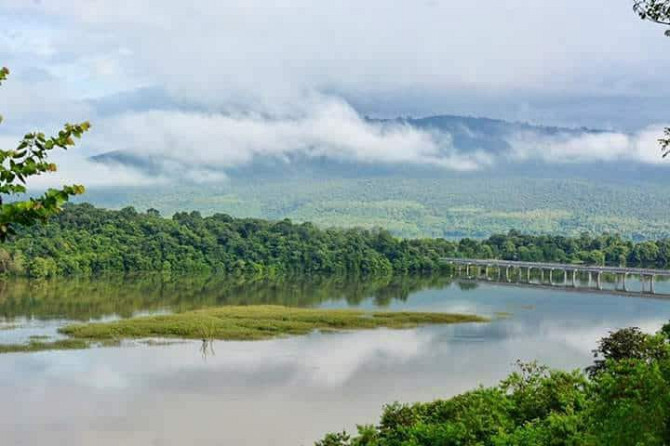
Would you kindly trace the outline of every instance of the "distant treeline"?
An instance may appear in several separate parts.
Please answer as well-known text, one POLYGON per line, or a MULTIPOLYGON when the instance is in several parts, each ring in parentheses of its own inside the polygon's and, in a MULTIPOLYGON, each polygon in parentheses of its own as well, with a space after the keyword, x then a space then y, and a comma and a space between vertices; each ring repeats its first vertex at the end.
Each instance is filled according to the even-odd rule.
POLYGON ((197 212, 175 214, 172 218, 162 218, 156 210, 137 212, 132 206, 116 211, 101 209, 88 204, 68 205, 65 210, 46 224, 24 228, 0 249, 0 271, 9 274, 37 277, 80 275, 86 276, 109 273, 160 272, 181 273, 210 272, 275 275, 290 274, 342 274, 375 275, 398 273, 428 273, 449 267, 439 260, 446 257, 498 258, 516 260, 666 267, 670 258, 670 240, 634 243, 615 235, 606 234, 594 237, 585 234, 576 238, 557 236, 531 236, 512 231, 505 235, 494 235, 485 240, 463 239, 457 242, 440 239, 397 239, 385 230, 339 229, 321 229, 310 223, 293 223, 288 220, 274 221, 234 218, 224 214, 203 217, 197 212))

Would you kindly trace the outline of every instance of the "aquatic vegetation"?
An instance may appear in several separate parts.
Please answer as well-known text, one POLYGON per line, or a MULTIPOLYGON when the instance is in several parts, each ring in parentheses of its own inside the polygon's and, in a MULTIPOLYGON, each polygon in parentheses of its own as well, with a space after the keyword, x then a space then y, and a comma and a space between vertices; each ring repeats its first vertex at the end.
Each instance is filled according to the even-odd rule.
POLYGON ((28 343, 18 344, 0 344, 0 353, 28 353, 52 350, 67 350, 86 349, 91 345, 89 341, 78 339, 62 339, 46 342, 35 339, 31 339, 28 343))
POLYGON ((256 340, 295 335, 303 335, 317 330, 326 332, 381 328, 402 329, 427 324, 442 324, 472 322, 487 322, 487 318, 474 315, 437 313, 403 312, 369 312, 354 310, 334 310, 294 308, 280 306, 258 305, 256 306, 233 306, 205 309, 174 314, 135 318, 105 323, 74 324, 61 328, 60 332, 76 339, 93 340, 143 338, 159 337, 195 339, 256 340))

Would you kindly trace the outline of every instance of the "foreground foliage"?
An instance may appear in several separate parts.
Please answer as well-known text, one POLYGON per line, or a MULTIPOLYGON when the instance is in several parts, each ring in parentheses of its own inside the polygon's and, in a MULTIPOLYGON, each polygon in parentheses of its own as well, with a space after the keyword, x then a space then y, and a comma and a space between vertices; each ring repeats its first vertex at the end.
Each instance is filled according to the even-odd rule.
MULTIPOLYGON (((27 193, 27 182, 30 177, 56 171, 58 167, 53 163, 48 161, 49 152, 55 149, 61 149, 66 150, 70 147, 75 145, 74 139, 82 136, 91 127, 87 121, 79 124, 65 124, 64 128, 58 132, 57 136, 48 137, 42 132, 27 133, 14 150, 0 150, 0 241, 4 241, 10 235, 16 232, 17 226, 34 224, 40 222, 45 222, 48 218, 61 210, 61 206, 72 196, 84 193, 84 186, 78 185, 63 186, 59 189, 49 189, 42 196, 25 200, 14 200, 10 202, 3 202, 3 196, 13 196, 27 193)), ((7 79, 10 71, 6 68, 0 68, 0 84, 7 79)))
POLYGON ((327 275, 388 275, 392 273, 430 273, 449 268, 439 259, 448 257, 496 258, 514 260, 639 266, 664 268, 670 264, 670 240, 665 239, 635 243, 612 233, 593 237, 587 234, 576 237, 523 235, 516 231, 492 236, 485 240, 463 239, 457 242, 441 239, 397 239, 385 230, 341 229, 322 229, 310 223, 294 223, 289 220, 273 221, 244 218, 234 218, 224 214, 203 217, 197 212, 175 214, 172 218, 163 218, 154 210, 139 212, 130 207, 117 211, 100 209, 86 204, 68 206, 46 224, 25 228, 0 250, 0 273, 33 277, 69 276, 74 275, 88 276, 109 273, 160 272, 169 273, 226 273, 276 276, 292 274, 327 275))
POLYGON ((535 363, 521 364, 519 370, 494 387, 477 389, 445 400, 413 404, 394 403, 385 407, 378 426, 358 426, 358 434, 352 437, 347 432, 328 434, 317 446, 482 445, 500 446, 505 445, 571 445, 670 445, 670 324, 656 335, 648 335, 635 328, 620 330, 603 339, 595 352, 597 361, 587 374, 577 371, 569 372, 550 370, 535 363))
POLYGON ((106 323, 95 323, 71 325, 61 328, 60 332, 76 339, 97 340, 166 337, 193 339, 255 340, 285 336, 307 334, 315 330, 330 331, 371 329, 383 327, 395 329, 404 329, 426 324, 439 324, 473 322, 484 322, 488 320, 479 316, 458 314, 407 312, 368 312, 353 310, 333 310, 293 308, 267 305, 254 305, 250 306, 232 306, 198 310, 175 314, 135 318, 106 323))

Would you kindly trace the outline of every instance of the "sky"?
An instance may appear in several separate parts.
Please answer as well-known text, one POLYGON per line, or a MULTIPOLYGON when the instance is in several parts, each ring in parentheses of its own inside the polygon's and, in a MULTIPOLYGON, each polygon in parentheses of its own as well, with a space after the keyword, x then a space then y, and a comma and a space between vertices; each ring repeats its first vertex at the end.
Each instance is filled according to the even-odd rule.
MULTIPOLYGON (((579 154, 578 159, 627 158, 657 163, 654 142, 663 125, 670 121, 667 105, 670 100, 670 41, 659 26, 636 18, 630 0, 562 0, 556 3, 521 0, 462 2, 447 0, 238 1, 108 0, 0 0, 0 64, 11 68, 12 76, 0 89, 0 109, 6 120, 0 128, 0 144, 5 145, 31 128, 57 129, 64 121, 92 120, 94 130, 86 137, 87 155, 113 150, 125 150, 164 156, 170 161, 184 166, 187 177, 218 179, 217 169, 248 162, 257 156, 304 153, 375 162, 434 164, 455 170, 483 169, 496 162, 480 151, 463 151, 416 129, 402 127, 380 129, 369 125, 362 117, 423 116, 441 114, 480 116, 550 125, 604 129, 609 132, 599 139, 541 140, 519 134, 511 158, 544 157, 533 149, 541 144, 555 153, 579 154)), ((136 172, 96 172, 90 180, 114 174, 121 183, 148 181, 136 172)), ((62 173, 76 180, 92 169, 81 156, 62 173)))

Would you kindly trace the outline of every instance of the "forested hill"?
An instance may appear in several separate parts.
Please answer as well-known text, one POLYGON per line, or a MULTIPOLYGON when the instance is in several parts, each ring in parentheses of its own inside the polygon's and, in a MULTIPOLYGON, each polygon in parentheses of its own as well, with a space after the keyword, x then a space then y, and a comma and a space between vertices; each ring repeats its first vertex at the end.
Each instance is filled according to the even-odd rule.
POLYGON ((541 157, 550 141, 565 143, 584 136, 595 137, 603 132, 595 130, 550 127, 488 119, 457 116, 434 116, 425 118, 367 119, 376 127, 399 125, 429 134, 448 151, 453 148, 462 154, 484 153, 493 163, 473 171, 452 171, 438 164, 363 161, 356 158, 289 151, 280 155, 258 154, 241 164, 214 168, 214 173, 224 175, 227 180, 193 184, 188 181, 172 181, 182 171, 160 150, 144 152, 116 147, 91 159, 114 168, 121 166, 145 178, 169 178, 167 184, 117 187, 88 187, 84 200, 103 207, 116 208, 131 205, 139 209, 156 208, 166 215, 195 209, 206 215, 225 213, 238 217, 311 222, 320 227, 382 227, 401 237, 482 238, 514 228, 526 233, 577 236, 584 231, 595 233, 612 232, 637 240, 670 237, 670 196, 665 192, 670 185, 669 164, 658 164, 613 158, 609 161, 582 159, 572 156, 541 157), (537 139, 537 147, 529 142, 526 150, 536 155, 521 160, 514 155, 519 138, 524 141, 537 139))
POLYGON ((25 228, 0 250, 0 268, 4 273, 35 277, 159 271, 177 273, 210 272, 278 275, 285 274, 376 274, 432 272, 445 267, 439 257, 453 256, 543 261, 622 264, 664 267, 670 262, 670 240, 636 243, 611 235, 592 237, 586 235, 576 238, 522 235, 513 231, 505 235, 495 235, 483 241, 464 239, 457 242, 440 239, 396 239, 385 230, 339 229, 321 229, 309 223, 296 224, 287 220, 273 221, 254 219, 236 219, 224 214, 203 217, 197 212, 175 214, 172 218, 162 218, 155 209, 140 213, 130 207, 117 211, 96 208, 88 204, 68 205, 65 210, 45 225, 25 228))

